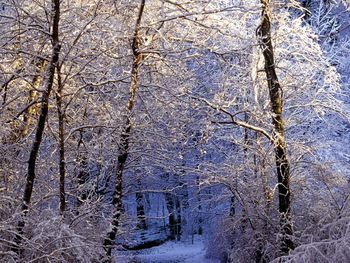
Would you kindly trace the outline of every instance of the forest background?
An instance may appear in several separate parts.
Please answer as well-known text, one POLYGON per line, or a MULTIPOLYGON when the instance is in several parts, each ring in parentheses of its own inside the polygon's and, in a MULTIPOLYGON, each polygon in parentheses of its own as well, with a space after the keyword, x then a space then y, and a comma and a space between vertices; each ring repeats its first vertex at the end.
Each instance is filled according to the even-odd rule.
POLYGON ((228 0, 213 1, 129 0, 6 0, 0 2, 0 120, 1 124, 0 163, 0 262, 112 262, 114 251, 122 247, 134 249, 161 243, 167 240, 184 240, 200 234, 206 240, 208 256, 227 262, 346 262, 350 260, 349 173, 350 169, 349 128, 350 19, 347 1, 273 0, 250 1, 228 0))

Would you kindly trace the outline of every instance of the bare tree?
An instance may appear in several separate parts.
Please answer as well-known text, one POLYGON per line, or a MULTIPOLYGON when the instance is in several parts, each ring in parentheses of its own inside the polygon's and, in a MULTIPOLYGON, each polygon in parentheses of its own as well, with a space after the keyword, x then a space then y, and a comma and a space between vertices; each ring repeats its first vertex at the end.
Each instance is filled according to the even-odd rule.
POLYGON ((108 257, 107 262, 111 260, 112 245, 116 237, 118 230, 120 217, 122 212, 122 190, 123 172, 129 153, 129 141, 132 129, 132 124, 131 117, 136 98, 139 78, 139 71, 142 60, 142 54, 140 50, 141 42, 140 44, 141 39, 139 34, 141 23, 141 21, 145 6, 145 0, 141 0, 133 37, 132 42, 132 50, 133 54, 132 59, 133 64, 132 65, 131 80, 129 92, 129 98, 127 103, 125 124, 121 135, 119 149, 118 161, 116 169, 116 180, 112 203, 113 207, 113 212, 111 225, 112 229, 108 233, 104 241, 103 245, 108 257))
POLYGON ((64 108, 62 104, 63 94, 63 87, 61 71, 61 66, 57 64, 56 66, 57 72, 57 80, 58 78, 56 98, 57 108, 59 127, 59 134, 58 138, 59 142, 59 171, 60 177, 59 182, 60 204, 60 212, 63 216, 65 209, 66 205, 65 194, 65 176, 66 172, 65 155, 65 138, 64 134, 65 130, 64 125, 65 117, 64 108))
POLYGON ((270 0, 261 0, 262 8, 262 21, 257 31, 260 41, 265 61, 265 71, 267 79, 271 105, 271 110, 273 129, 273 143, 275 155, 278 181, 279 207, 280 217, 280 221, 282 232, 282 243, 281 250, 283 253, 287 253, 294 248, 294 245, 292 239, 293 232, 291 219, 291 210, 290 175, 290 166, 287 157, 284 122, 282 117, 283 109, 283 92, 279 82, 275 67, 274 53, 271 36, 271 15, 270 0))
POLYGON ((52 44, 52 56, 48 67, 47 78, 48 76, 46 87, 43 92, 39 118, 35 134, 35 136, 30 153, 30 156, 28 161, 28 165, 26 182, 23 196, 22 201, 23 202, 21 210, 22 214, 17 226, 17 231, 16 236, 14 242, 13 251, 17 253, 19 252, 22 239, 23 231, 25 224, 25 218, 28 212, 32 194, 35 177, 36 163, 37 158, 45 127, 45 123, 48 115, 49 98, 53 85, 54 81, 55 69, 57 65, 59 59, 59 55, 61 47, 59 41, 59 31, 60 9, 60 0, 52 0, 52 32, 51 36, 52 44))

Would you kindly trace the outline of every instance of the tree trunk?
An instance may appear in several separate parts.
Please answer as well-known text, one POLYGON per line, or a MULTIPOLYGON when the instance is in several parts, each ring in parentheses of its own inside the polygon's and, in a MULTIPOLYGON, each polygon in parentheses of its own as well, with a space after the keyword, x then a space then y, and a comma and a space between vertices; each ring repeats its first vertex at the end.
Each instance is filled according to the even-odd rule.
POLYGON ((198 213, 198 226, 197 233, 198 235, 202 235, 203 234, 203 230, 202 223, 203 225, 202 210, 202 205, 201 194, 201 190, 199 185, 200 181, 199 175, 197 175, 196 179, 197 195, 197 199, 198 205, 197 209, 198 213))
MULTIPOLYGON (((37 90, 39 89, 41 80, 41 75, 46 63, 45 62, 45 61, 41 59, 36 65, 36 73, 32 81, 32 88, 29 92, 28 100, 28 104, 30 104, 34 102, 37 98, 37 90)), ((31 125, 32 117, 36 115, 37 113, 37 108, 39 108, 35 105, 31 105, 33 106, 28 107, 23 116, 23 126, 21 130, 20 135, 21 138, 25 137, 28 133, 30 125, 31 125)))
POLYGON ((283 106, 283 93, 276 73, 273 48, 271 38, 271 21, 270 0, 261 0, 262 8, 262 21, 257 31, 260 37, 260 42, 265 61, 265 71, 267 79, 271 105, 272 121, 274 132, 274 149, 278 181, 279 203, 280 220, 282 235, 281 253, 286 254, 295 247, 292 240, 293 231, 292 229, 291 214, 290 185, 290 167, 286 153, 286 147, 284 131, 284 125, 282 116, 283 106))
MULTIPOLYGON (((84 151, 80 151, 80 146, 86 147, 84 146, 85 144, 83 139, 84 137, 84 131, 80 129, 79 133, 79 137, 77 147, 77 155, 76 160, 77 160, 76 164, 77 168, 77 177, 78 189, 76 197, 77 201, 77 207, 81 206, 88 198, 88 191, 85 186, 89 178, 88 162, 86 148, 84 151)), ((84 111, 83 118, 86 119, 87 113, 87 107, 85 107, 84 111)), ((77 214, 79 214, 79 210, 77 210, 77 214)), ((87 105, 88 101, 86 101, 87 105)))
MULTIPOLYGON (((37 91, 40 87, 41 80, 41 76, 46 64, 45 60, 40 59, 40 61, 36 63, 35 68, 35 73, 30 85, 31 86, 28 94, 28 98, 27 105, 24 111, 15 117, 17 118, 20 117, 23 112, 23 120, 24 121, 14 120, 12 124, 14 128, 13 132, 9 138, 9 142, 17 142, 19 141, 28 135, 30 126, 32 124, 32 120, 35 115, 37 115, 38 109, 37 99, 38 95, 37 96, 37 91)), ((8 85, 18 77, 15 76, 23 70, 21 69, 16 70, 16 74, 12 75, 10 79, 3 85, 4 91, 3 97, 4 101, 3 102, 3 106, 6 102, 6 93, 8 89, 8 85)))
POLYGON ((60 7, 60 0, 52 0, 53 15, 52 36, 51 34, 52 42, 52 48, 53 46, 52 56, 48 70, 48 77, 46 89, 43 91, 42 100, 39 118, 36 130, 34 142, 33 142, 28 163, 27 176, 23 197, 22 202, 21 214, 21 218, 18 223, 17 228, 17 233, 14 240, 14 245, 12 249, 15 253, 19 252, 21 243, 22 241, 23 229, 25 225, 25 218, 28 212, 29 204, 30 204, 35 176, 36 160, 38 155, 41 142, 45 127, 45 123, 47 118, 48 112, 48 107, 50 94, 53 86, 54 80, 55 69, 59 59, 59 53, 61 47, 59 43, 59 29, 60 7))
POLYGON ((122 212, 122 177, 124 169, 129 153, 129 141, 132 128, 131 116, 132 112, 135 102, 138 85, 139 74, 139 70, 142 59, 142 55, 140 51, 140 38, 139 33, 141 22, 142 17, 145 5, 145 0, 141 0, 141 2, 135 27, 133 38, 132 46, 133 58, 133 63, 132 67, 130 88, 129 93, 129 97, 127 105, 127 111, 126 120, 123 131, 121 135, 119 150, 118 162, 116 170, 116 183, 112 201, 113 209, 112 221, 111 225, 111 229, 108 233, 103 245, 107 255, 107 260, 104 262, 111 262, 111 257, 112 245, 115 239, 118 230, 120 217, 122 212))
POLYGON ((146 220, 145 215, 145 210, 143 202, 143 193, 139 190, 141 190, 141 183, 139 179, 138 182, 139 191, 136 192, 136 202, 137 220, 137 228, 142 230, 146 230, 147 228, 146 220))
POLYGON ((179 196, 175 196, 175 200, 176 214, 176 237, 177 241, 180 241, 181 239, 181 234, 182 222, 181 207, 180 203, 179 196))
POLYGON ((175 212, 174 205, 173 194, 169 193, 165 193, 165 199, 168 212, 169 215, 168 218, 169 236, 168 236, 170 240, 175 240, 176 235, 175 222, 175 212))
POLYGON ((79 206, 83 204, 88 198, 89 194, 88 193, 88 189, 85 188, 87 182, 89 178, 88 166, 87 161, 87 157, 83 154, 76 159, 78 159, 79 169, 77 177, 78 181, 78 185, 77 202, 77 206, 79 206))
POLYGON ((62 105, 63 87, 61 75, 61 69, 60 65, 57 65, 58 88, 57 90, 56 99, 58 115, 59 127, 59 170, 60 178, 59 182, 60 204, 60 214, 63 215, 65 210, 66 203, 65 202, 65 176, 66 172, 65 163, 65 150, 64 127, 64 122, 65 114, 62 105))

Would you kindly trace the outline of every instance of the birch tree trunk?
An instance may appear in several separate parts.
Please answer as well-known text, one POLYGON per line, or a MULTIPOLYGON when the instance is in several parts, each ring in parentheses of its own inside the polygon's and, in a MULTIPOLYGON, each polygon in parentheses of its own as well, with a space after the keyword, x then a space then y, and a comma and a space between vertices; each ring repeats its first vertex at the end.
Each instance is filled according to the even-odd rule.
POLYGON ((17 232, 14 241, 14 245, 12 248, 13 252, 19 253, 20 247, 22 241, 23 229, 25 225, 25 218, 28 212, 29 204, 30 204, 35 176, 36 161, 38 156, 40 146, 45 127, 45 125, 48 113, 48 107, 50 94, 53 86, 54 81, 55 69, 59 59, 59 55, 61 47, 59 43, 59 30, 60 8, 60 0, 52 0, 53 16, 52 33, 51 37, 52 41, 52 57, 49 65, 47 74, 48 78, 46 87, 43 93, 42 98, 39 118, 35 134, 35 137, 31 149, 30 156, 28 161, 28 165, 25 188, 22 200, 21 217, 18 223, 17 228, 17 232))
POLYGON ((265 62, 265 71, 268 85, 271 107, 273 130, 274 128, 274 149, 276 166, 278 181, 279 205, 280 220, 282 235, 281 251, 283 254, 287 253, 294 248, 294 245, 292 239, 293 232, 291 218, 290 181, 290 166, 287 158, 285 136, 285 129, 282 116, 283 110, 283 93, 275 69, 274 52, 271 37, 271 19, 270 0, 261 0, 262 8, 262 21, 257 31, 257 32, 260 37, 260 42, 265 62))
POLYGON ((127 108, 126 119, 120 141, 118 161, 116 171, 116 182, 112 202, 113 208, 113 212, 111 225, 111 229, 108 233, 103 245, 107 255, 107 260, 104 262, 111 262, 111 257, 112 245, 116 237, 119 225, 120 218, 122 211, 122 182, 124 169, 129 153, 129 141, 132 128, 131 115, 135 103, 138 85, 139 75, 139 70, 142 60, 142 55, 140 51, 140 39, 139 32, 143 13, 145 5, 145 0, 141 0, 141 2, 135 27, 132 44, 133 59, 129 97, 127 104, 127 108))

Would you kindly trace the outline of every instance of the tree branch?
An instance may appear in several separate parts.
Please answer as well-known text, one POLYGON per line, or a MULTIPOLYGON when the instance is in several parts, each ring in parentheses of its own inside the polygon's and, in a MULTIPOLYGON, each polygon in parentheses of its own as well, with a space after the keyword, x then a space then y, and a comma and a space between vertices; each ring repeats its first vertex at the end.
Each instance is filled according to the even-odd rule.
POLYGON ((236 120, 235 117, 236 114, 231 113, 225 109, 219 106, 214 104, 203 98, 193 96, 189 96, 192 98, 200 101, 205 103, 205 104, 211 108, 219 111, 229 116, 231 120, 231 121, 216 122, 214 123, 227 124, 233 124, 262 134, 273 144, 274 144, 274 140, 272 136, 264 129, 250 124, 242 121, 236 120))

